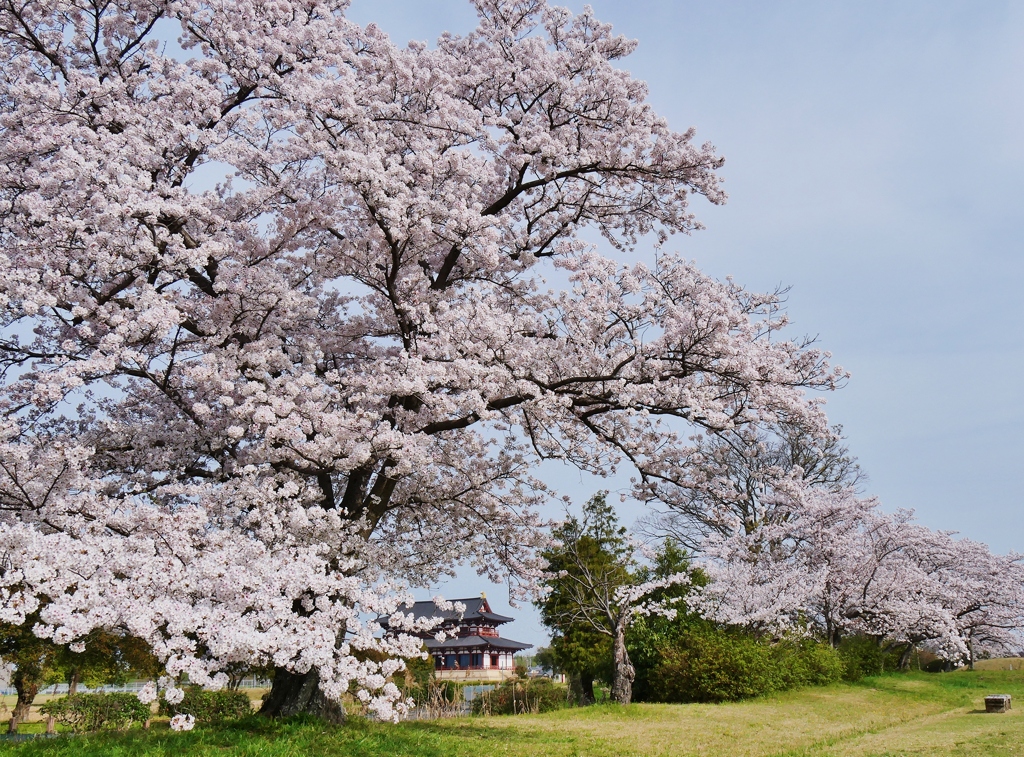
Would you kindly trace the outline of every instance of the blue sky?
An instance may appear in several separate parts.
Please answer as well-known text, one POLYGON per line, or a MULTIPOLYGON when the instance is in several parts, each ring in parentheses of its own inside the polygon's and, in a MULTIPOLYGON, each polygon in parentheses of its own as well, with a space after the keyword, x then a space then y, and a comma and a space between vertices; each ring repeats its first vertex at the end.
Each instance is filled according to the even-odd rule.
MULTIPOLYGON (((708 229, 668 243, 717 277, 732 275, 753 290, 792 285, 788 309, 796 332, 813 334, 852 375, 849 385, 828 400, 830 418, 844 426, 852 449, 869 475, 865 490, 880 497, 885 509, 914 508, 922 523, 987 542, 997 551, 1024 550, 1024 504, 1018 479, 1024 472, 1024 400, 1019 387, 1024 369, 1024 253, 1024 4, 1009 2, 732 2, 728 0, 591 0, 597 16, 641 43, 638 51, 620 64, 650 85, 650 100, 677 131, 696 126, 699 141, 710 140, 727 159, 723 172, 731 200, 721 208, 695 202, 695 210, 708 229)), ((473 10, 466 0, 353 0, 351 19, 377 23, 398 42, 435 39, 442 30, 467 32, 476 24, 473 10)), ((495 611, 507 611, 506 592, 467 572, 439 589, 451 598, 486 591, 495 611)), ((505 635, 538 644, 546 638, 532 608, 520 608, 505 635)), ((602 484, 565 471, 552 474, 579 503, 602 484)), ((621 513, 629 525, 638 511, 626 506, 621 513)), ((579 12, 583 3, 561 3, 579 12)))

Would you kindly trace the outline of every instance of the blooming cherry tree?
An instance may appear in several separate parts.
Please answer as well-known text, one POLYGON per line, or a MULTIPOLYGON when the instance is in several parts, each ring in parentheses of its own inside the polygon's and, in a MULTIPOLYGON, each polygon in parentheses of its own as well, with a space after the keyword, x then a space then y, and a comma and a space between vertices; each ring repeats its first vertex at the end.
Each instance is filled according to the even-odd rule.
POLYGON ((698 600, 705 612, 718 620, 775 632, 808 626, 835 645, 842 636, 861 633, 904 648, 904 664, 915 646, 926 643, 947 659, 974 659, 974 645, 999 653, 1019 647, 1019 631, 1024 625, 1024 569, 1019 555, 998 556, 986 546, 914 523, 911 512, 883 513, 875 500, 859 498, 851 491, 832 492, 802 484, 788 486, 788 503, 776 502, 779 517, 750 533, 738 528, 730 537, 711 537, 706 541, 707 568, 711 581, 698 600))
POLYGON ((841 426, 825 430, 816 427, 804 428, 799 419, 787 419, 767 429, 757 425, 742 425, 696 436, 692 448, 680 450, 688 456, 680 459, 663 458, 643 467, 636 488, 636 497, 661 505, 643 518, 641 526, 649 536, 667 535, 694 552, 700 552, 707 536, 728 537, 739 531, 749 534, 762 527, 788 518, 793 499, 787 492, 795 483, 830 492, 842 492, 856 488, 862 477, 861 470, 843 442, 841 426))
POLYGON ((677 255, 663 254, 645 264, 631 252, 646 234, 660 239, 699 228, 689 206, 694 194, 721 203, 720 157, 690 131, 676 133, 648 106, 644 85, 614 65, 636 46, 586 12, 577 16, 539 0, 474 0, 480 23, 471 34, 398 47, 376 26, 361 27, 345 19, 346 0, 113 0, 43 0, 31 3, 0 2, 0 405, 0 620, 18 623, 39 612, 38 635, 69 644, 96 627, 116 627, 148 641, 171 675, 216 688, 232 665, 248 662, 277 666, 268 714, 308 711, 339 718, 338 698, 354 685, 381 717, 394 717, 398 691, 388 680, 402 662, 375 660, 419 653, 415 635, 380 635, 369 617, 394 616, 410 585, 427 584, 466 560, 494 580, 533 581, 544 487, 529 472, 536 460, 552 457, 597 473, 621 462, 647 467, 686 456, 692 427, 720 430, 790 419, 824 430, 824 417, 803 391, 834 386, 839 377, 809 345, 779 338, 778 299, 711 280, 677 255), (596 229, 617 251, 609 258, 580 241, 581 229, 596 229), (565 291, 549 292, 544 275, 565 279, 565 291))

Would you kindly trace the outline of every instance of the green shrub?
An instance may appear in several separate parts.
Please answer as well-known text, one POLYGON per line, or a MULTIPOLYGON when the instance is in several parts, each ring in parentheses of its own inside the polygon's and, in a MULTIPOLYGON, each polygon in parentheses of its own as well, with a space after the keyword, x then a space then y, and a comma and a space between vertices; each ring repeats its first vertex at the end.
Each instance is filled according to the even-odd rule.
POLYGON ((569 707, 567 687, 555 685, 551 679, 538 678, 523 680, 509 680, 492 690, 482 694, 473 701, 473 713, 480 714, 507 715, 511 714, 540 713, 569 707))
POLYGON ((843 660, 845 669, 843 677, 849 681, 856 681, 868 676, 879 675, 897 670, 899 663, 899 653, 880 646, 876 639, 862 636, 851 636, 841 640, 838 650, 843 660))
POLYGON ((680 635, 669 645, 660 649, 660 661, 650 673, 650 689, 654 699, 665 702, 712 702, 731 701, 764 695, 805 685, 822 685, 839 680, 845 669, 842 658, 830 647, 810 639, 786 639, 770 642, 740 631, 703 628, 691 630, 680 635))
POLYGON ((184 697, 180 703, 172 705, 161 698, 160 705, 160 714, 171 716, 179 714, 191 714, 197 723, 214 723, 246 717, 253 712, 248 695, 243 692, 230 690, 210 691, 194 686, 185 689, 184 697))
POLYGON ((768 649, 748 635, 712 631, 683 633, 672 646, 661 649, 661 661, 653 670, 651 676, 652 691, 658 700, 668 702, 709 702, 733 700, 760 695, 770 689, 764 675, 769 661, 768 649))
POLYGON ((110 729, 125 729, 134 722, 142 722, 150 718, 150 706, 139 701, 133 693, 83 693, 48 701, 40 706, 40 711, 46 715, 53 716, 57 721, 70 727, 74 732, 79 733, 110 729))
POLYGON ((777 672, 774 677, 781 685, 775 690, 784 690, 804 686, 819 686, 837 682, 843 678, 846 670, 845 662, 839 652, 830 646, 808 638, 795 638, 780 641, 771 646, 773 664, 777 672))

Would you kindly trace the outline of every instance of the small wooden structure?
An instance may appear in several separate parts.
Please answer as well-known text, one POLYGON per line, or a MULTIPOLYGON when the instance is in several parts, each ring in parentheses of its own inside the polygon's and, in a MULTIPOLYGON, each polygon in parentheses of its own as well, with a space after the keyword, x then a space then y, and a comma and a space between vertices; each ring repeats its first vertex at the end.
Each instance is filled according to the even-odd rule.
POLYGON ((991 695, 985 697, 985 707, 987 713, 1004 713, 1011 709, 1011 696, 1007 694, 991 695))

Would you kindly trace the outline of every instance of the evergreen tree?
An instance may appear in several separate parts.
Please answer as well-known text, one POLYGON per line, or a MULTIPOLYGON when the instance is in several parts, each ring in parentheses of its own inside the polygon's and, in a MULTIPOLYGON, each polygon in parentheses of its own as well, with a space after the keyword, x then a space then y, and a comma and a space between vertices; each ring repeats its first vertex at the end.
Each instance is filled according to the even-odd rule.
POLYGON ((0 657, 5 665, 12 665, 11 682, 16 691, 16 702, 9 724, 9 733, 16 733, 19 724, 27 718, 31 705, 42 686, 60 680, 58 660, 61 649, 49 641, 35 636, 29 623, 18 625, 0 622, 0 657))
POLYGON ((546 551, 543 555, 548 562, 548 577, 544 584, 549 591, 538 605, 544 624, 552 630, 551 656, 555 665, 568 675, 579 700, 587 705, 595 700, 594 680, 611 681, 612 638, 596 629, 591 622, 580 616, 578 597, 565 576, 577 573, 581 560, 595 574, 606 576, 611 584, 622 586, 629 580, 628 570, 623 564, 628 552, 625 528, 619 526, 614 510, 606 501, 606 492, 598 492, 584 505, 582 521, 572 516, 552 534, 561 545, 546 551))
POLYGON ((582 520, 571 518, 554 533, 560 544, 544 553, 549 565, 546 583, 547 593, 539 605, 543 620, 553 631, 552 647, 562 668, 579 679, 582 701, 593 701, 593 679, 610 669, 611 699, 624 705, 631 701, 635 669, 627 649, 626 636, 635 620, 651 612, 674 616, 679 582, 689 584, 688 567, 681 551, 676 546, 666 546, 652 567, 642 567, 635 559, 624 528, 619 525, 613 509, 607 504, 605 492, 600 492, 585 504, 582 520))

